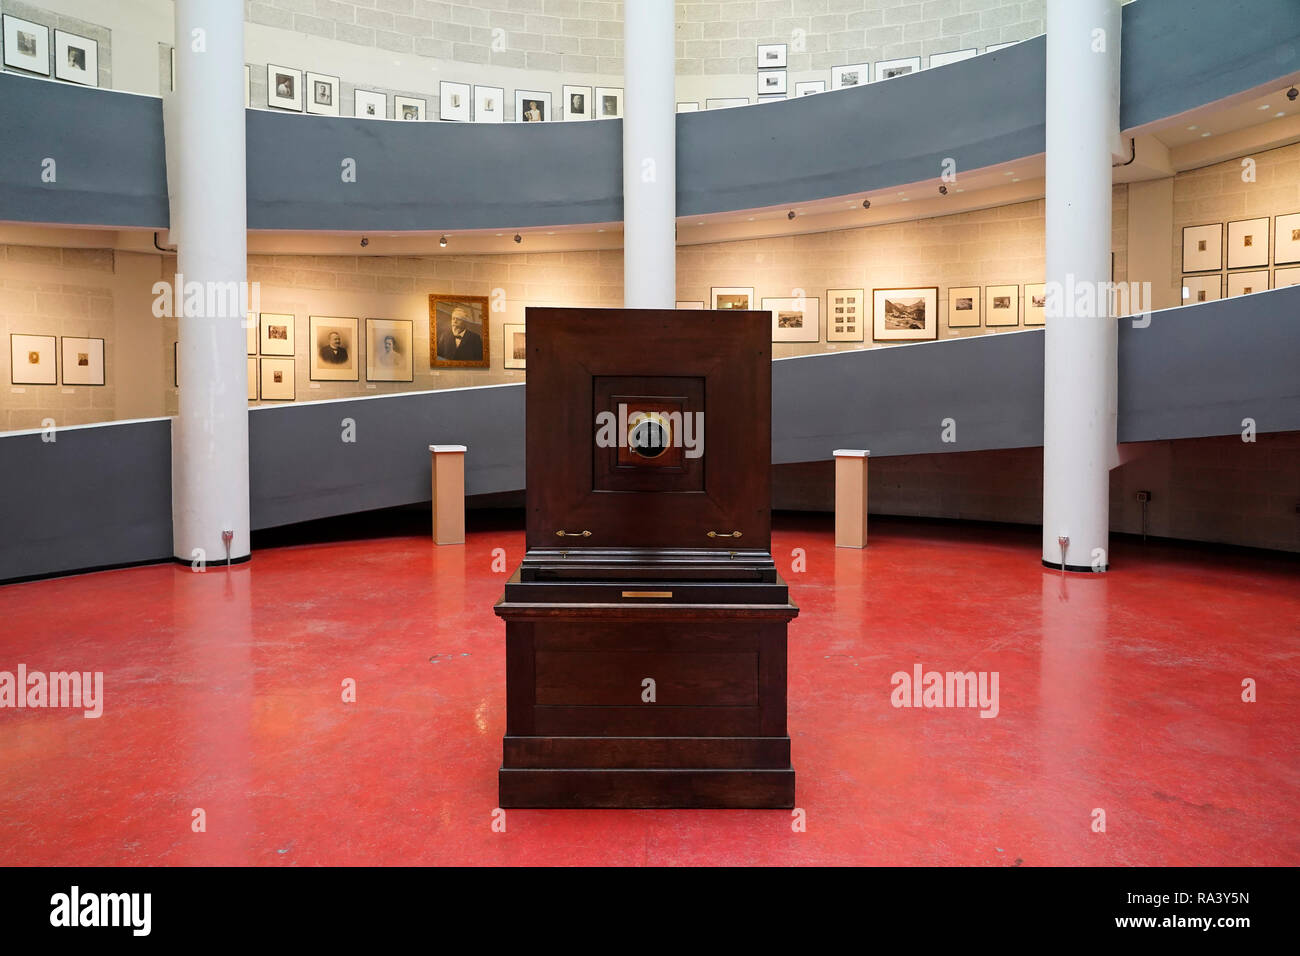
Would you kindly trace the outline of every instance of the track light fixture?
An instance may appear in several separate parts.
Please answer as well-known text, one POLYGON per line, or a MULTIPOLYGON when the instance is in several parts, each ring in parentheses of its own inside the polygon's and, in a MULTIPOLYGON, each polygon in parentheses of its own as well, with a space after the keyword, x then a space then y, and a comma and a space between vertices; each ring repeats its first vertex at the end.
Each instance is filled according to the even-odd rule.
POLYGON ((439 242, 439 246, 445 249, 448 244, 448 238, 445 234, 441 236, 439 242))
POLYGON ((516 233, 513 238, 513 241, 518 244, 522 242, 522 238, 520 234, 516 233))
POLYGON ((360 240, 360 245, 363 249, 369 245, 369 239, 363 235, 360 240))
POLYGON ((794 210, 790 210, 787 214, 787 219, 792 220, 796 218, 796 214, 794 210))
POLYGON ((939 193, 946 196, 948 193, 948 188, 946 184, 941 184, 939 187, 939 193))
POLYGON ((1295 87, 1290 88, 1286 95, 1290 101, 1295 101, 1300 94, 1300 90, 1295 87))
POLYGON ((871 201, 868 199, 864 199, 862 202, 862 208, 867 209, 871 208, 871 201))

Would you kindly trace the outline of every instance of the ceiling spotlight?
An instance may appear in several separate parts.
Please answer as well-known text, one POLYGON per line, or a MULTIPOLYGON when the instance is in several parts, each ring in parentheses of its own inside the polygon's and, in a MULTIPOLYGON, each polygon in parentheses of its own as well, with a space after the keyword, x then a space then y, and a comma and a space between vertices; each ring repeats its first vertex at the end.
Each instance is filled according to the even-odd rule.
POLYGON ((1296 87, 1292 87, 1286 94, 1289 100, 1294 101, 1300 96, 1300 91, 1296 87))
POLYGON ((363 236, 360 240, 360 246, 364 248, 369 245, 369 239, 363 236))
POLYGON ((520 234, 516 233, 513 238, 513 241, 518 244, 522 242, 522 238, 520 234))
POLYGON ((941 184, 939 187, 939 193, 946 196, 948 193, 948 188, 946 184, 941 184))
POLYGON ((868 199, 864 199, 862 202, 862 208, 867 209, 871 208, 871 201, 868 199))
POLYGON ((439 241, 439 247, 445 248, 448 244, 448 239, 446 235, 442 235, 439 241))
POLYGON ((787 219, 792 220, 796 218, 796 213, 792 210, 787 213, 787 219))

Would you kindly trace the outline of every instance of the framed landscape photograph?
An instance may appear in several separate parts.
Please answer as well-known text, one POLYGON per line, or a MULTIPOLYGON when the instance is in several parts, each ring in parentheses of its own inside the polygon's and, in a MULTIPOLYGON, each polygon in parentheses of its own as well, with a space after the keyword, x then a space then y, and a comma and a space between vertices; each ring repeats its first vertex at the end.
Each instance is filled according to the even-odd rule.
POLYGON ((404 96, 394 96, 394 118, 403 121, 422 122, 426 119, 427 102, 421 98, 404 96))
POLYGON ((429 298, 430 342, 430 368, 490 368, 490 341, 489 304, 487 296, 463 296, 431 294, 429 298))
POLYGON ((542 91, 515 90, 515 122, 537 123, 546 122, 551 119, 551 93, 542 91))
POLYGON ((928 62, 929 67, 933 68, 946 65, 973 57, 979 53, 977 47, 968 49, 931 55, 928 62))
POLYGON ((97 59, 98 43, 94 40, 56 29, 54 34, 55 38, 55 75, 58 79, 98 88, 99 80, 97 59))
POLYGON ((503 326, 504 345, 503 350, 503 366, 507 369, 526 369, 526 337, 524 324, 508 323, 503 326))
POLYGON ((772 319, 772 342, 820 342, 820 324, 819 315, 820 297, 806 297, 766 297, 762 299, 762 309, 770 312, 772 319))
POLYGON ((258 360, 255 358, 247 358, 247 400, 251 402, 258 400, 258 360))
POLYGON ((312 114, 338 116, 340 112, 339 98, 340 92, 340 78, 333 76, 310 72, 306 73, 307 112, 312 114))
POLYGON ((759 96, 778 95, 783 95, 787 93, 787 74, 785 70, 774 70, 760 73, 757 78, 757 91, 759 96))
POLYGON ((827 303, 826 338, 828 342, 849 341, 862 342, 865 338, 864 309, 865 305, 865 289, 827 289, 827 303))
POLYGON ((705 105, 707 110, 733 108, 746 106, 751 103, 747 97, 725 97, 721 98, 708 98, 705 105))
POLYGON ((354 116, 358 118, 381 119, 387 119, 387 97, 385 93, 358 89, 354 91, 354 116))
POLYGON ((986 327, 1010 327, 1019 325, 1019 285, 1000 285, 985 287, 985 304, 984 315, 986 327))
POLYGON ((1182 258, 1182 271, 1186 273, 1217 270, 1222 269, 1223 235, 1223 223, 1183 227, 1182 258))
POLYGON ((1041 282, 1036 284, 1026 284, 1024 288, 1025 304, 1024 326, 1045 326, 1046 294, 1046 284, 1041 282))
POLYGON ((895 289, 873 289, 873 339, 877 341, 914 341, 938 339, 937 313, 938 297, 938 287, 919 287, 895 289))
POLYGON ((716 287, 711 289, 711 301, 710 308, 714 310, 750 310, 754 308, 754 289, 750 287, 716 287))
POLYGON ((704 301, 685 301, 679 300, 675 302, 675 308, 679 310, 703 310, 705 306, 704 301))
POLYGON ((40 384, 55 385, 57 381, 56 338, 52 335, 35 335, 11 333, 11 383, 15 385, 40 384))
POLYGON ((61 338, 61 348, 64 385, 97 386, 105 386, 105 356, 104 352, 105 340, 101 338, 87 338, 66 336, 61 338))
POLYGON ((265 401, 293 401, 295 397, 295 360, 291 358, 261 358, 260 363, 260 400, 265 401))
POLYGON ((700 108, 700 104, 697 102, 678 102, 676 105, 676 113, 697 112, 700 108))
POLYGON ((260 351, 262 355, 282 356, 295 354, 295 316, 288 314, 260 313, 260 351))
POLYGON ((595 92, 595 118, 599 119, 614 118, 619 118, 623 116, 623 110, 624 88, 596 87, 595 92))
POLYGON ((310 361, 309 376, 312 381, 359 381, 359 371, 357 341, 358 322, 357 318, 309 316, 310 361))
POLYGON ((972 328, 981 326, 981 313, 982 291, 980 286, 973 287, 953 287, 948 289, 948 314, 947 323, 949 328, 972 328))
POLYGON ((439 87, 440 99, 439 118, 443 121, 466 122, 471 120, 472 98, 471 84, 442 80, 439 87))
POLYGON ((473 118, 475 122, 486 123, 500 123, 504 121, 504 89, 495 87, 475 85, 473 89, 474 102, 473 107, 473 118))
POLYGON ((1292 267, 1275 269, 1273 277, 1273 289, 1280 289, 1300 285, 1300 267, 1292 267))
POLYGON ((757 68, 761 70, 775 68, 785 68, 787 64, 787 44, 772 43, 774 44, 759 44, 757 50, 757 68))
POLYGON ((563 117, 565 121, 590 120, 593 115, 592 87, 564 85, 562 89, 563 99, 563 117))
POLYGON ((1230 222, 1227 225, 1228 244, 1227 269, 1233 269, 1262 266, 1267 266, 1269 262, 1269 247, 1270 219, 1266 217, 1230 222))
POLYGON ((1221 299, 1223 281, 1221 275, 1184 276, 1182 280, 1182 304, 1196 304, 1221 299))
POLYGON ((796 83, 795 92, 795 97, 800 97, 825 92, 826 88, 826 82, 821 79, 816 81, 807 81, 796 83))
POLYGON ((881 81, 918 72, 921 70, 921 58, 916 56, 876 62, 875 74, 877 81, 881 81))
POLYGON ((1227 277, 1227 298, 1243 295, 1247 295, 1268 290, 1270 277, 1267 269, 1246 272, 1229 273, 1227 277))
POLYGON ((870 82, 871 70, 869 62, 840 66, 832 66, 830 73, 830 90, 836 90, 864 85, 870 82))
POLYGON ((3 29, 4 66, 48 76, 50 72, 49 29, 43 25, 31 22, 9 14, 3 14, 3 29))
POLYGON ((1300 263, 1300 213, 1277 216, 1275 220, 1274 265, 1300 263))
POLYGON ((413 320, 392 320, 367 318, 365 322, 366 334, 366 379, 373 382, 413 382, 413 320))
POLYGON ((304 96, 302 86, 302 73, 298 70, 267 64, 267 104, 269 108, 279 109, 299 112, 303 111, 304 96))

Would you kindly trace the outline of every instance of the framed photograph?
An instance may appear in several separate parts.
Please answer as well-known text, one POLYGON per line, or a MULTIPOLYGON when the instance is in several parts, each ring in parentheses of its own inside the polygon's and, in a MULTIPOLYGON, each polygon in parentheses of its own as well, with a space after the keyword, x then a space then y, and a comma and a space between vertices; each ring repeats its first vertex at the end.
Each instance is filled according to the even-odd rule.
POLYGON ((380 92, 357 89, 354 92, 354 116, 358 118, 387 119, 387 94, 380 92))
POLYGON ((787 74, 785 70, 774 70, 760 73, 757 78, 758 95, 762 96, 767 95, 785 95, 787 91, 787 74))
POLYGON ((251 67, 247 64, 244 65, 245 109, 252 108, 251 79, 251 67))
POLYGON ((1204 225, 1183 227, 1182 272, 1198 272, 1222 269, 1222 261, 1223 223, 1216 223, 1204 225))
POLYGON ((340 92, 340 78, 308 71, 306 75, 307 110, 309 114, 340 116, 339 96, 340 92))
POLYGON ((1019 285, 1000 285, 985 287, 985 327, 1010 327, 1019 325, 1019 285))
POLYGON ((1024 288, 1024 323, 1025 327, 1034 326, 1045 326, 1046 294, 1046 283, 1040 283, 1036 284, 1026 284, 1024 288))
POLYGON ((596 87, 595 92, 595 118, 599 119, 614 118, 622 118, 623 112, 624 88, 596 87))
POLYGON ((1265 291, 1269 290, 1269 273, 1267 269, 1245 272, 1229 273, 1227 277, 1227 298, 1265 291))
POLYGON ((265 401, 293 401, 295 397, 295 358, 261 358, 260 363, 260 400, 265 401))
POLYGON ((1269 245, 1270 219, 1266 217, 1229 222, 1227 226, 1228 247, 1227 258, 1227 269, 1234 269, 1261 266, 1267 266, 1269 262, 1269 245))
POLYGON ((98 88, 97 41, 56 29, 54 34, 55 38, 55 75, 58 79, 98 88))
POLYGON ((56 370, 56 338, 52 335, 34 335, 11 333, 11 383, 15 385, 40 384, 53 385, 57 383, 56 370))
POLYGON ((473 118, 475 122, 486 123, 500 123, 504 121, 504 89, 495 87, 475 85, 473 89, 473 118))
POLYGON ((757 97, 758 103, 768 103, 782 101, 788 99, 788 96, 783 94, 775 94, 773 95, 761 95, 757 97))
POLYGON ((258 360, 255 358, 247 358, 247 400, 251 402, 258 400, 258 360))
POLYGON ((919 56, 877 61, 875 73, 877 81, 881 81, 918 72, 921 70, 921 60, 919 56))
POLYGON ((267 106, 272 108, 300 112, 304 109, 304 97, 302 87, 302 73, 298 70, 267 64, 267 106))
POLYGON ((1300 213, 1282 215, 1275 217, 1274 242, 1274 255, 1273 260, 1275 265, 1300 263, 1300 213))
POLYGON ((731 108, 747 106, 750 102, 747 97, 725 97, 723 98, 710 98, 706 99, 706 109, 710 110, 731 108))
POLYGON ((1273 288, 1280 289, 1300 285, 1300 267, 1274 269, 1273 288))
POLYGON ((526 122, 535 123, 546 122, 552 119, 551 112, 551 93, 542 91, 515 90, 515 122, 526 122))
POLYGON ((427 102, 421 98, 394 95, 394 118, 403 121, 424 121, 426 117, 427 102))
POLYGON ((832 66, 830 73, 830 89, 835 90, 865 85, 870 82, 871 70, 869 63, 861 63, 841 66, 832 66))
POLYGON ((985 52, 995 52, 999 50, 1007 48, 1021 41, 1011 41, 1009 42, 1004 42, 990 45, 985 48, 985 52))
POLYGON ((1182 304, 1197 304, 1222 298, 1222 275, 1183 276, 1182 283, 1182 304))
POLYGON ((928 62, 929 68, 933 68, 946 65, 973 57, 978 54, 978 48, 971 48, 962 50, 931 55, 928 62))
POLYGON ((63 336, 61 340, 62 368, 62 381, 63 385, 101 386, 105 385, 105 363, 104 348, 105 340, 101 338, 87 338, 63 336))
POLYGON ((295 315, 286 314, 260 313, 260 351, 262 355, 283 356, 291 356, 295 354, 295 315))
POLYGON ((48 76, 50 76, 49 30, 46 26, 28 21, 8 14, 3 14, 3 27, 4 66, 48 76))
POLYGON ((766 297, 762 299, 762 309, 771 312, 772 342, 819 342, 821 337, 819 313, 820 297, 806 297, 766 297))
POLYGON ((697 102, 678 102, 676 105, 676 113, 698 112, 700 108, 700 104, 697 102))
POLYGON ((826 337, 828 342, 847 341, 864 341, 865 335, 864 313, 865 303, 865 291, 861 289, 827 289, 827 306, 826 337))
POLYGON ((787 68, 787 44, 759 44, 757 50, 757 68, 761 70, 773 68, 787 68))
POLYGON ((354 318, 309 316, 310 359, 309 376, 312 381, 359 381, 359 370, 357 342, 358 320, 354 318))
POLYGON ((472 89, 470 84, 443 80, 439 82, 440 102, 439 118, 444 121, 467 122, 471 120, 472 89))
POLYGON ((564 85, 562 89, 563 93, 563 117, 565 121, 590 120, 593 115, 592 87, 564 85))
POLYGON ((711 289, 711 301, 710 308, 714 310, 750 310, 754 308, 754 291, 752 287, 716 287, 711 289))
POLYGON ((826 88, 826 82, 819 80, 817 81, 807 81, 796 83, 795 90, 795 96, 800 97, 825 92, 826 88))
POLYGON ((170 81, 170 90, 174 92, 177 86, 176 67, 176 51, 173 46, 169 51, 170 81))
POLYGON ((503 364, 505 369, 526 369, 526 337, 524 324, 506 323, 503 327, 503 364))
POLYGON ((873 289, 873 339, 877 341, 913 341, 938 339, 937 313, 938 293, 937 286, 899 289, 873 289))
POLYGON ((413 320, 392 320, 367 318, 365 322, 366 334, 366 379, 373 382, 413 382, 413 320))
POLYGON ((948 289, 948 316, 947 323, 949 328, 973 328, 981 326, 981 313, 982 291, 980 286, 973 287, 953 287, 948 289))
POLYGON ((703 310, 705 305, 703 301, 679 301, 675 301, 675 308, 679 310, 703 310))
POLYGON ((173 388, 179 388, 178 373, 179 367, 178 346, 178 342, 174 341, 173 346, 173 388))
POLYGON ((463 296, 431 294, 429 298, 430 344, 430 368, 490 368, 490 315, 488 298, 484 296, 463 296))

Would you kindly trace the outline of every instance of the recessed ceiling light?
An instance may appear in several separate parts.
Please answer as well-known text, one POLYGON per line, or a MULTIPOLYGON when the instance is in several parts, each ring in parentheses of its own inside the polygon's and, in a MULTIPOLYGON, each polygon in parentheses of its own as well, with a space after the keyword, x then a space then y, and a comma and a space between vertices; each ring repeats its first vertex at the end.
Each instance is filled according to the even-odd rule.
POLYGON ((1007 171, 1002 175, 1010 177, 1014 175, 1014 171, 1007 171))
POLYGON ((1190 131, 1194 131, 1198 129, 1198 125, 1194 124, 1192 125, 1187 126, 1187 130, 1190 131))
POLYGON ((555 235, 555 232, 553 231, 549 231, 545 234, 548 235, 555 235))
POLYGON ((910 201, 910 199, 905 197, 900 200, 902 202, 906 202, 910 201))
POLYGON ((1011 181, 1014 183, 1017 183, 1021 181, 1019 177, 1013 177, 1011 181))
POLYGON ((748 216, 747 221, 753 222, 755 217, 749 217, 748 216))
POLYGON ((1208 131, 1201 133, 1201 137, 1204 138, 1211 137, 1212 133, 1208 131))
POLYGON ((965 191, 964 188, 957 188, 956 190, 955 188, 955 193, 961 193, 965 191))
POLYGON ((1266 104, 1259 106, 1258 109, 1262 111, 1270 109, 1270 104, 1266 104))
POLYGON ((603 228, 597 229, 598 233, 604 233, 606 230, 603 228))
POLYGON ((1276 117, 1280 118, 1286 115, 1285 111, 1280 111, 1276 113, 1276 117))

